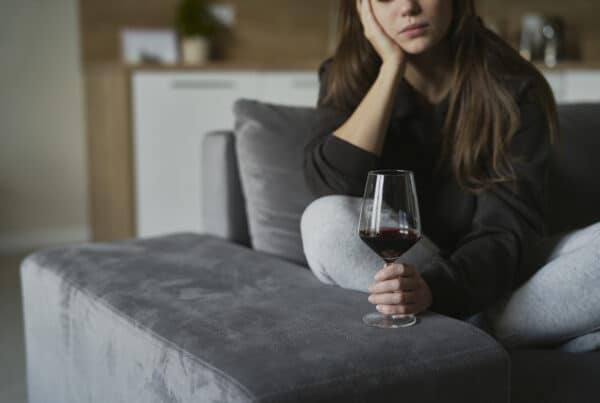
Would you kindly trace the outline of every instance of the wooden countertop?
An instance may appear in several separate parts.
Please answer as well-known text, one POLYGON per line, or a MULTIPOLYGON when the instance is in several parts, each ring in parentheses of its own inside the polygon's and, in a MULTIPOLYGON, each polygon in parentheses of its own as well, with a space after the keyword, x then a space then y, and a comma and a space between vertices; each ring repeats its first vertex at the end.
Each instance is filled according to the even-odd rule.
MULTIPOLYGON (((279 60, 277 61, 226 61, 210 62, 206 64, 200 65, 166 64, 162 65, 157 64, 133 65, 129 65, 117 62, 111 63, 95 63, 84 66, 84 71, 109 70, 117 69, 134 72, 141 71, 253 71, 316 71, 323 60, 283 61, 279 60)), ((596 61, 564 61, 551 68, 540 62, 534 63, 537 68, 544 72, 559 72, 569 70, 600 70, 600 60, 596 61)))
POLYGON ((116 62, 114 63, 95 63, 84 66, 85 71, 103 70, 112 69, 121 69, 134 72, 139 71, 314 71, 316 72, 322 60, 284 61, 279 60, 274 62, 260 61, 226 61, 210 62, 206 64, 198 65, 168 64, 148 64, 130 65, 116 62))
POLYGON ((548 72, 570 70, 600 70, 600 61, 563 61, 565 62, 560 62, 554 67, 549 67, 542 63, 538 62, 534 63, 540 70, 544 72, 548 72))

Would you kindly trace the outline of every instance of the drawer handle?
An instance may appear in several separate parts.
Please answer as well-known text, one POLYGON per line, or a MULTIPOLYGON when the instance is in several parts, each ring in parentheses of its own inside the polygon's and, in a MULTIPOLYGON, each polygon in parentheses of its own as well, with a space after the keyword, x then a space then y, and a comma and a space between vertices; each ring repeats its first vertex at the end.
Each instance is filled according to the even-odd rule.
POLYGON ((197 80, 176 80, 172 82, 172 89, 179 90, 191 90, 200 89, 204 90, 217 89, 234 89, 235 85, 233 81, 219 80, 205 80, 201 81, 197 80))

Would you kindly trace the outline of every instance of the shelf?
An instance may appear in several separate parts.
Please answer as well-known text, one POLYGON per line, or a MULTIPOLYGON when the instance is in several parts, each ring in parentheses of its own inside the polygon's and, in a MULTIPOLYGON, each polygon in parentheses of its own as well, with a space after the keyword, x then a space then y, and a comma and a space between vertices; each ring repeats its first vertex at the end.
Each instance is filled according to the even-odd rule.
MULTIPOLYGON (((284 61, 280 60, 272 61, 224 61, 212 62, 202 65, 185 65, 181 64, 165 65, 143 64, 137 65, 129 65, 117 62, 107 63, 99 63, 89 64, 84 67, 86 71, 109 69, 121 69, 132 72, 139 71, 246 71, 250 70, 257 71, 292 71, 305 70, 316 71, 323 60, 313 60, 293 61, 284 61)), ((540 70, 544 72, 548 72, 570 70, 600 70, 600 60, 596 61, 569 61, 559 62, 557 66, 550 68, 540 61, 533 64, 540 70)))
POLYGON ((316 71, 323 60, 285 61, 278 60, 273 62, 231 61, 210 62, 202 65, 185 65, 181 64, 159 65, 161 64, 130 65, 117 62, 111 63, 99 63, 89 64, 84 67, 86 71, 114 69, 121 69, 134 72, 137 71, 247 71, 251 70, 258 71, 267 71, 271 70, 278 71, 292 71, 305 70, 316 71))
POLYGON ((535 66, 542 71, 547 72, 559 71, 570 70, 600 70, 600 61, 563 61, 565 62, 560 62, 554 67, 549 67, 544 64, 545 63, 537 62, 534 63, 535 66))

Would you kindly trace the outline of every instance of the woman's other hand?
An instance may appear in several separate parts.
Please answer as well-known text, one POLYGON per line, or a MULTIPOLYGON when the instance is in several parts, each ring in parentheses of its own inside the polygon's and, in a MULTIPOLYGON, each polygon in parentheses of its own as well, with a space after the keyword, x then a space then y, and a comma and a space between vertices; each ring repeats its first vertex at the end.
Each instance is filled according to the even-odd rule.
POLYGON ((416 314, 429 308, 432 303, 432 296, 429 287, 413 265, 392 263, 394 264, 386 264, 375 276, 375 282, 369 288, 370 295, 368 299, 371 303, 376 304, 379 312, 386 314, 416 314))
POLYGON ((363 27, 365 36, 374 48, 382 60, 382 64, 387 64, 404 65, 405 61, 405 57, 404 52, 400 46, 394 42, 392 38, 385 32, 376 18, 371 3, 374 0, 357 0, 357 8, 363 27))

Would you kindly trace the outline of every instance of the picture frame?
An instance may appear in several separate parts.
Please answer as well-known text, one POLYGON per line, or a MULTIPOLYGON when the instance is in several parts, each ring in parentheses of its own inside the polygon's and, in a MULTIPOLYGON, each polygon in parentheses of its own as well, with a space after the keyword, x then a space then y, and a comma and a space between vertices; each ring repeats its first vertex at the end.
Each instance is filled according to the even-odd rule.
POLYGON ((178 54, 177 37, 175 30, 171 29, 151 29, 127 28, 120 31, 122 61, 127 64, 176 64, 179 58, 178 54))

